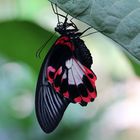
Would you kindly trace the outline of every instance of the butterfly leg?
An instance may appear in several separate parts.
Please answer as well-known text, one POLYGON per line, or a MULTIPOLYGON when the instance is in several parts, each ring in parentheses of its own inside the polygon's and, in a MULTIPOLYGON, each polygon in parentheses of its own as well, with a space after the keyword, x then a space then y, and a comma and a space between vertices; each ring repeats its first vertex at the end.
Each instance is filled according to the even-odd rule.
POLYGON ((68 14, 65 16, 61 14, 58 13, 57 5, 55 3, 55 9, 52 2, 51 4, 52 8, 54 13, 57 15, 58 23, 60 23, 59 16, 60 16, 64 18, 65 18, 64 24, 65 23, 66 23, 68 19, 68 17, 67 19, 68 14), (56 12, 55 10, 56 8, 56 12))

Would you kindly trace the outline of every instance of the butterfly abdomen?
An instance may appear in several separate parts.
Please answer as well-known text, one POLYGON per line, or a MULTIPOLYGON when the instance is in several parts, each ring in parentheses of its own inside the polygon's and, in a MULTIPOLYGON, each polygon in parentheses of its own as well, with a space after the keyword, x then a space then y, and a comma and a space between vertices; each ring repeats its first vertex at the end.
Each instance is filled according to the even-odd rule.
POLYGON ((80 39, 78 39, 74 41, 75 47, 76 45, 75 52, 76 56, 80 62, 84 65, 89 68, 91 68, 91 66, 93 62, 91 54, 89 50, 84 43, 84 41, 80 39))

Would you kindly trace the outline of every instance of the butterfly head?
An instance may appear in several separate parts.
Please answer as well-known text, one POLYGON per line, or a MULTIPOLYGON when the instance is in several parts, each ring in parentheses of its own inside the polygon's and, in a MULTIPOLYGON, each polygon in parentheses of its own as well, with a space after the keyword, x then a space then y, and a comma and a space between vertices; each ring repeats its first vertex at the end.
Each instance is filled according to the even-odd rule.
POLYGON ((55 31, 61 34, 65 32, 66 28, 63 23, 64 22, 59 22, 55 28, 55 31))
POLYGON ((79 32, 79 30, 75 24, 74 23, 65 21, 63 24, 63 22, 59 22, 55 28, 55 31, 59 33, 61 35, 66 35, 70 37, 76 37, 77 36, 78 38, 79 34, 78 30, 79 32))

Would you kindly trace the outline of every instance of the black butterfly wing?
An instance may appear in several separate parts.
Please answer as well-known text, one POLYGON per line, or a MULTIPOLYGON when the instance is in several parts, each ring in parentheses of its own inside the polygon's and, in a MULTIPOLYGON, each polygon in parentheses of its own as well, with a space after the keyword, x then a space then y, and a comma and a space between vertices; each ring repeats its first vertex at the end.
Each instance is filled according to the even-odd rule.
POLYGON ((36 93, 35 101, 35 105, 36 115, 39 123, 44 132, 49 133, 53 131, 58 125, 66 109, 69 104, 69 101, 59 94, 55 92, 55 91, 49 82, 47 81, 46 76, 46 70, 48 62, 49 56, 49 54, 54 50, 52 49, 49 53, 44 60, 39 76, 37 84, 36 93))

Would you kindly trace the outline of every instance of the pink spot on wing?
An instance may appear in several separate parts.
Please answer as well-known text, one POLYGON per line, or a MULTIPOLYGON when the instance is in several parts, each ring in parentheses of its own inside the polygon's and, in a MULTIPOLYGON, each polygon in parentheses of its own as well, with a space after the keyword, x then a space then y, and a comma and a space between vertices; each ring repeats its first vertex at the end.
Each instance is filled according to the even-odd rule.
POLYGON ((91 97, 89 96, 87 97, 82 97, 82 100, 88 103, 89 102, 90 102, 91 97))
POLYGON ((74 101, 77 103, 80 103, 82 99, 81 97, 77 97, 75 99, 74 97, 74 101))
POLYGON ((70 38, 66 36, 64 36, 60 37, 56 42, 55 45, 59 45, 59 44, 70 48, 71 51, 74 51, 74 47, 75 48, 73 44, 74 43, 72 43, 70 38))
POLYGON ((50 65, 47 69, 48 73, 49 71, 54 72, 56 71, 55 68, 54 68, 51 66, 50 65))
POLYGON ((90 92, 88 91, 89 96, 93 97, 91 98, 96 98, 97 97, 97 93, 95 92, 90 92))
POLYGON ((62 65, 56 72, 54 76, 54 80, 57 76, 57 75, 61 75, 62 71, 62 65))
POLYGON ((55 91, 58 92, 60 91, 60 87, 56 87, 54 86, 55 91))
POLYGON ((54 70, 56 69, 51 66, 50 65, 47 69, 46 73, 48 81, 51 83, 53 83, 53 77, 50 77, 50 72, 55 73, 56 70, 54 70))
POLYGON ((60 75, 62 72, 62 66, 57 70, 56 74, 60 75))
POLYGON ((67 90, 64 94, 63 92, 63 96, 67 98, 69 98, 69 94, 67 90))
POLYGON ((96 75, 93 73, 93 71, 84 66, 85 72, 85 74, 92 85, 94 88, 95 86, 95 82, 97 79, 96 75), (92 77, 88 75, 92 75, 93 78, 90 78, 92 77))
POLYGON ((96 80, 98 78, 96 76, 93 72, 93 71, 85 66, 84 65, 85 72, 88 76, 89 77, 88 73, 89 74, 93 75, 93 78, 94 76, 96 80))
POLYGON ((59 45, 64 45, 65 42, 69 40, 70 40, 67 36, 63 36, 61 37, 56 41, 55 45, 61 44, 59 45))

